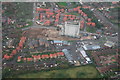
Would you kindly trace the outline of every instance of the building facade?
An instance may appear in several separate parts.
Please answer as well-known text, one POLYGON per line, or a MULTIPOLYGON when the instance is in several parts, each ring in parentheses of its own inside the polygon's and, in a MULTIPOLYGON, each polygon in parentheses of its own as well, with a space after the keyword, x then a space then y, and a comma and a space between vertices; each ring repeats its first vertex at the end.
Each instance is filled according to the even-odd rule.
POLYGON ((79 37, 80 28, 80 24, 76 22, 65 22, 64 31, 64 35, 74 37, 79 37))

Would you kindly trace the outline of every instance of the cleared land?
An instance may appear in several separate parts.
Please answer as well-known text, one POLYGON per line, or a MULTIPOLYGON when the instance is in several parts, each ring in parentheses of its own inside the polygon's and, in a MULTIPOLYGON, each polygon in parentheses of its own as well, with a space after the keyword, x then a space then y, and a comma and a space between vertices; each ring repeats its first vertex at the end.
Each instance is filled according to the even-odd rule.
POLYGON ((99 74, 95 67, 91 65, 88 65, 84 66, 78 67, 66 69, 57 70, 49 71, 44 72, 46 71, 42 72, 35 73, 23 74, 16 77, 23 78, 98 78, 99 76, 99 74))
POLYGON ((24 36, 28 37, 29 38, 41 38, 49 40, 78 40, 89 39, 93 38, 91 36, 87 37, 75 38, 70 37, 66 36, 63 36, 59 35, 59 31, 55 30, 57 29, 49 28, 50 29, 42 28, 33 28, 26 30, 23 35, 24 36))

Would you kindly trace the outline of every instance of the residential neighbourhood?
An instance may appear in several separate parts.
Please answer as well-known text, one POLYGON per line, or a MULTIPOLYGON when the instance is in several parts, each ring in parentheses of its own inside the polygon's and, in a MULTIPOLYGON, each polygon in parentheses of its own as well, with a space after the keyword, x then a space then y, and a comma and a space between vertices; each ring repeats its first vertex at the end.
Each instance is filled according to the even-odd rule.
POLYGON ((2 73, 3 78, 41 78, 114 78, 119 79, 120 76, 119 67, 120 46, 119 45, 118 34, 119 22, 117 18, 118 16, 118 11, 116 10, 120 8, 119 2, 81 2, 36 2, 2 2, 2 39, 3 37, 2 44, 2 67, 3 75, 2 73))

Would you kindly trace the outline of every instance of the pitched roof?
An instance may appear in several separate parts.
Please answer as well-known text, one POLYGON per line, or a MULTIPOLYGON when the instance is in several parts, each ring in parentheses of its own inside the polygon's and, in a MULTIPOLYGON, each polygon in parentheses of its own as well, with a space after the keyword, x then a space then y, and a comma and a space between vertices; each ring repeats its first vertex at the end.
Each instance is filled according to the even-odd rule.
POLYGON ((27 61, 32 61, 32 58, 27 58, 27 61))
POLYGON ((91 25, 93 26, 97 25, 96 24, 92 22, 91 25))
POLYGON ((24 61, 28 60, 26 59, 28 58, 23 58, 24 61))
POLYGON ((19 46, 15 49, 18 51, 21 49, 19 46))
POLYGON ((16 54, 18 52, 15 50, 13 50, 11 54, 16 54))
POLYGON ((10 57, 10 55, 9 57, 6 53, 3 58, 5 59, 9 59, 10 57))
POLYGON ((64 9, 59 10, 62 12, 64 12, 64 9))
POLYGON ((21 58, 21 56, 18 56, 19 61, 21 58))
POLYGON ((45 54, 47 55, 42 55, 40 56, 44 59, 45 58, 49 58, 49 55, 45 54))
POLYGON ((91 21, 91 18, 86 19, 89 21, 91 21))
POLYGON ((37 59, 41 59, 41 56, 39 55, 38 54, 37 59))

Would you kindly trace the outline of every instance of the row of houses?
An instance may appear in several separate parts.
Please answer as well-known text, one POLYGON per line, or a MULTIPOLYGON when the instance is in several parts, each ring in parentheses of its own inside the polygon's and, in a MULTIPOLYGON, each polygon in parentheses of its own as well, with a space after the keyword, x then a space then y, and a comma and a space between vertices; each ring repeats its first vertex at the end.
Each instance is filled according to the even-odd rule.
POLYGON ((88 27, 89 26, 91 26, 95 27, 97 25, 93 22, 87 22, 88 27))
POLYGON ((51 54, 47 55, 49 54, 37 55, 32 55, 32 57, 30 58, 24 58, 20 56, 18 56, 17 62, 19 62, 23 60, 24 61, 36 61, 42 59, 52 58, 56 58, 60 56, 64 56, 64 53, 62 52, 56 52, 58 53, 51 54))
POLYGON ((6 54, 3 56, 3 59, 9 60, 10 59, 15 55, 18 53, 16 52, 18 52, 23 48, 23 44, 24 44, 26 40, 26 36, 25 38, 24 36, 20 38, 20 41, 17 47, 15 47, 17 48, 13 50, 10 55, 6 54))

